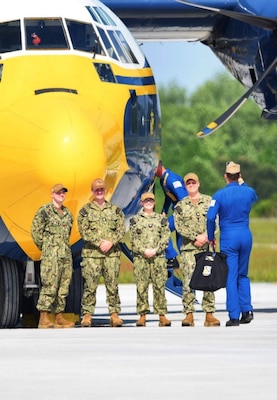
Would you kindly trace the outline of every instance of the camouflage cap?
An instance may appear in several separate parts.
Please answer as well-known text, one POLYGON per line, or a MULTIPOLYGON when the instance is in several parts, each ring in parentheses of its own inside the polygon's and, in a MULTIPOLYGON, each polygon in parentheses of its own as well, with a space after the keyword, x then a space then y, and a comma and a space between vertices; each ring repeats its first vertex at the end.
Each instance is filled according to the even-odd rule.
POLYGON ((65 185, 63 185, 59 183, 60 184, 56 184, 52 187, 51 192, 53 193, 57 193, 62 190, 65 192, 68 192, 68 189, 63 186, 65 185))
POLYGON ((155 196, 154 193, 150 192, 146 192, 142 194, 141 198, 141 202, 142 202, 148 199, 152 199, 155 200, 155 196))
POLYGON ((234 174, 239 173, 240 173, 240 165, 235 163, 232 161, 226 163, 226 173, 234 174))
POLYGON ((195 182, 199 182, 199 180, 198 176, 194 173, 189 173, 185 175, 184 178, 184 182, 186 185, 187 181, 192 180, 197 181, 195 182))
POLYGON ((94 190, 102 188, 105 189, 105 183, 102 179, 98 178, 97 178, 94 180, 93 181, 91 185, 91 189, 94 190))

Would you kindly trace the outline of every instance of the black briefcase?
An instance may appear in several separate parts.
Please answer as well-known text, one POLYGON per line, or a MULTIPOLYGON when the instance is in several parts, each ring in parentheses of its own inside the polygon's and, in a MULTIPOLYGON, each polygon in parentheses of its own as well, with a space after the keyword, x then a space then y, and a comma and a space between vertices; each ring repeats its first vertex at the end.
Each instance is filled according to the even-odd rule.
POLYGON ((205 291, 209 291, 213 292, 221 288, 226 287, 226 283, 228 271, 227 260, 227 254, 220 252, 216 252, 214 246, 212 249, 213 251, 208 250, 200 253, 195 254, 196 265, 189 285, 191 289, 205 291))

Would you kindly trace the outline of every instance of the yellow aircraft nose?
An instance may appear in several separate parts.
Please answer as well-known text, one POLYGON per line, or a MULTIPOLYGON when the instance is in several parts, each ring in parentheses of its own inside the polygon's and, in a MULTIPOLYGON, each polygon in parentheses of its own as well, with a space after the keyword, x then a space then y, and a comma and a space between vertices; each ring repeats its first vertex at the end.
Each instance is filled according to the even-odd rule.
MULTIPOLYGON (((90 182, 97 177, 105 177, 107 167, 106 152, 107 143, 113 135, 112 130, 113 123, 108 130, 103 129, 103 122, 101 118, 102 111, 99 107, 88 104, 86 100, 81 101, 77 94, 59 93, 44 93, 32 97, 23 103, 21 102, 3 110, 0 114, 3 132, 0 146, 1 150, 2 168, 0 172, 0 177, 2 184, 2 192, 0 202, 0 212, 6 226, 17 242, 22 244, 24 251, 33 258, 37 250, 34 246, 30 237, 30 228, 33 217, 39 206, 51 200, 50 191, 52 186, 56 183, 63 183, 68 189, 66 203, 75 216, 82 205, 90 199, 90 182)), ((76 228, 73 240, 77 240, 78 234, 76 228)))
POLYGON ((77 107, 73 104, 75 99, 70 100, 63 102, 53 100, 50 104, 46 102, 46 107, 42 107, 42 111, 45 115, 50 117, 39 132, 37 132, 36 147, 39 151, 34 154, 35 165, 37 169, 37 176, 43 182, 48 182, 50 185, 53 181, 66 181, 68 185, 79 190, 85 185, 87 191, 89 188, 89 184, 93 177, 104 177, 106 168, 106 161, 104 137, 97 125, 98 115, 82 103, 82 107, 77 107))

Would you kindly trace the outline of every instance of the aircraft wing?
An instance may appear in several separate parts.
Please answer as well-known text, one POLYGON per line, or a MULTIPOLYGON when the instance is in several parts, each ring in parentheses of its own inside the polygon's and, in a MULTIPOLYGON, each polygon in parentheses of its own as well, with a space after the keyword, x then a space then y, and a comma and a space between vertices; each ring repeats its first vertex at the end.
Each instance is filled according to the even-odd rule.
MULTIPOLYGON (((277 54, 276 36, 277 26, 277 3, 260 0, 251 1, 247 0, 196 0, 196 2, 183 0, 103 0, 103 2, 117 14, 131 31, 136 39, 140 41, 163 41, 167 40, 176 41, 199 41, 208 46, 220 60, 230 73, 247 89, 243 99, 248 98, 250 93, 262 111, 262 117, 266 119, 277 120, 277 102, 276 98, 277 78, 276 62, 277 54)), ((217 120, 221 123, 216 125, 216 129, 240 108, 243 103, 240 98, 232 107, 217 120)), ((208 132, 212 133, 209 127, 208 132)))
MULTIPOLYGON (((222 17, 228 17, 263 29, 276 30, 277 24, 276 18, 269 16, 257 15, 257 10, 244 8, 243 12, 237 0, 211 0, 208 2, 205 0, 199 0, 196 2, 192 2, 184 0, 131 0, 103 0, 103 3, 113 10, 126 25, 137 40, 147 41, 160 40, 174 40, 203 41, 212 33, 215 26, 222 17), (234 9, 240 8, 239 12, 234 9)), ((258 1, 257 6, 262 2, 258 1)))
MULTIPOLYGON (((103 0, 103 3, 113 10, 125 24, 137 40, 146 41, 182 40, 189 41, 198 41, 205 40, 212 32, 218 16, 216 12, 212 10, 197 9, 180 3, 174 0, 165 0, 161 1, 155 0, 150 1, 148 0, 103 0)), ((217 6, 224 1, 216 2, 217 6)))

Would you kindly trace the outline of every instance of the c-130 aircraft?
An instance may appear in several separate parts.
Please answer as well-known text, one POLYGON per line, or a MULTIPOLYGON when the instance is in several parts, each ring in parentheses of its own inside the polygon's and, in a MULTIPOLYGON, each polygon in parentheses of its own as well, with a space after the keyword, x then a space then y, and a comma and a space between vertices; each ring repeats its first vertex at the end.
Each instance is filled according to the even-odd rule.
MULTIPOLYGON (((32 241, 30 234, 31 221, 38 207, 49 200, 50 189, 54 183, 63 182, 69 190, 66 203, 75 217, 83 204, 90 200, 90 182, 97 177, 105 179, 109 198, 124 210, 127 226, 129 219, 140 210, 139 198, 142 192, 153 189, 155 170, 160 158, 161 132, 159 99, 151 68, 133 36, 138 40, 198 40, 211 48, 229 70, 247 89, 246 94, 222 116, 198 133, 199 137, 212 133, 228 119, 251 94, 262 111, 262 117, 269 119, 276 119, 276 21, 277 5, 260 0, 238 1, 204 1, 194 4, 185 1, 163 0, 103 1, 113 12, 98 0, 49 0, 45 3, 34 0, 10 0, 3 9, 0 18, 0 119, 1 127, 0 178, 1 182, 0 215, 0 327, 15 327, 20 315, 35 313, 35 303, 39 286, 39 267, 40 253, 32 241), (133 35, 127 30, 121 20, 127 25, 133 35)), ((67 305, 67 312, 78 313, 82 288, 79 272, 81 240, 75 223, 71 238, 75 272, 67 305)))

